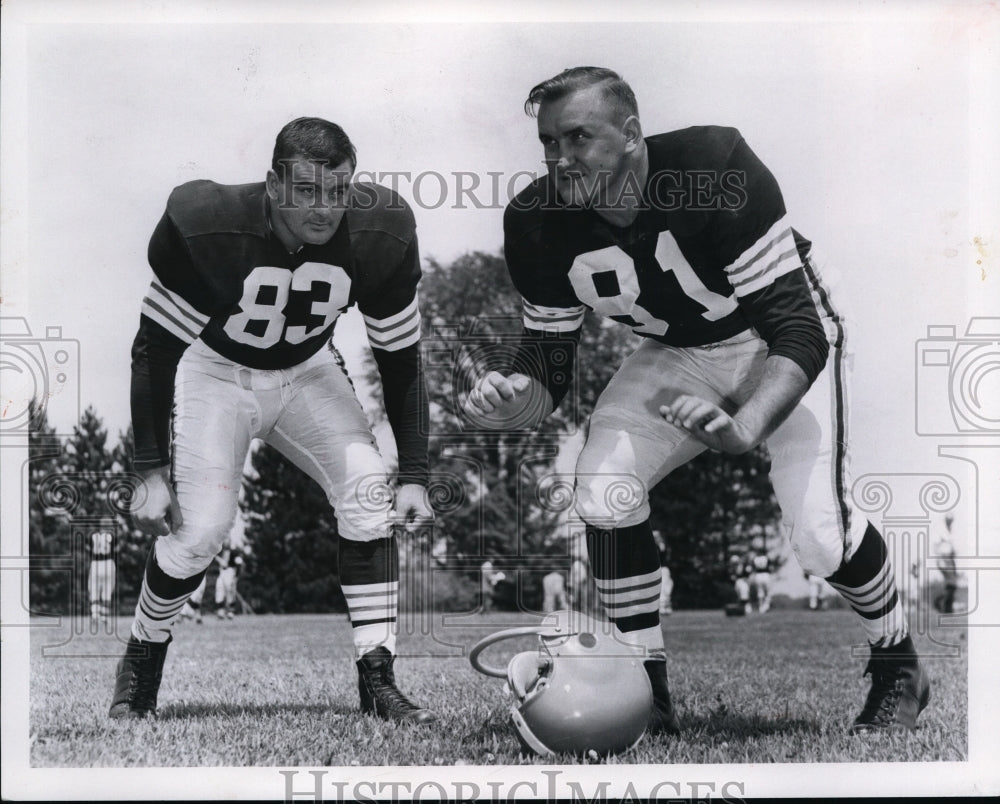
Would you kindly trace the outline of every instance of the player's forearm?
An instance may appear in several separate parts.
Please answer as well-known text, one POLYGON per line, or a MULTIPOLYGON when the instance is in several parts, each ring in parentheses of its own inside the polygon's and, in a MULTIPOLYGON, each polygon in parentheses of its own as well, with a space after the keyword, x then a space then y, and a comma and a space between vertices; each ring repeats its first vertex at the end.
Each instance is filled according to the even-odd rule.
POLYGON ((526 375, 533 380, 533 386, 525 401, 531 400, 537 415, 536 426, 549 416, 561 402, 571 386, 575 367, 576 349, 580 335, 579 331, 557 334, 524 328, 511 368, 513 372, 526 375))
POLYGON ((543 382, 529 376, 529 388, 520 394, 514 402, 517 408, 506 412, 503 418, 508 421, 515 423, 514 429, 527 430, 537 429, 555 409, 556 405, 550 392, 543 382))
POLYGON ((794 360, 773 354, 765 362, 763 374, 752 396, 740 409, 733 418, 746 435, 750 442, 748 449, 758 445, 770 435, 788 416, 802 398, 810 386, 810 381, 805 372, 794 360))
POLYGON ((134 442, 133 466, 136 471, 148 472, 170 464, 170 419, 173 403, 176 368, 183 350, 183 344, 172 342, 163 337, 159 327, 143 318, 132 348, 132 367, 130 397, 134 442))
POLYGON ((769 345, 769 356, 781 356, 793 361, 803 370, 810 384, 822 370, 827 360, 830 347, 827 335, 810 292, 804 270, 800 269, 781 276, 765 288, 741 299, 741 304, 754 327, 769 345))
POLYGON ((396 442, 399 466, 399 483, 414 483, 426 486, 428 481, 428 400, 418 343, 414 345, 394 352, 378 349, 372 349, 382 382, 386 414, 396 442))
POLYGON ((830 348, 824 329, 817 319, 804 317, 783 328, 777 338, 769 342, 769 358, 782 357, 796 364, 806 379, 808 387, 823 369, 827 361, 830 348))

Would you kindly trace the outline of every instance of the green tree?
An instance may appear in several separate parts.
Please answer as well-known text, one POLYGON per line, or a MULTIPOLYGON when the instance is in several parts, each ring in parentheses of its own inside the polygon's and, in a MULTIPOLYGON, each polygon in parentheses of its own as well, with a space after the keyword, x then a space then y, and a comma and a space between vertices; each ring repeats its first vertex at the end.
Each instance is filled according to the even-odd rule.
MULTIPOLYGON (((117 565, 116 598, 120 613, 130 613, 135 607, 141 588, 146 559, 154 537, 136 527, 129 515, 118 512, 117 516, 118 532, 116 561, 117 565)), ((120 497, 116 502, 116 509, 126 508, 142 494, 141 482, 137 474, 132 471, 134 451, 134 434, 130 424, 126 431, 119 433, 119 438, 111 454, 111 470, 114 477, 120 480, 120 497)))
POLYGON ((28 476, 29 498, 29 606, 33 614, 63 614, 68 613, 72 573, 70 534, 63 508, 72 491, 60 479, 64 473, 61 464, 64 454, 63 443, 47 420, 45 409, 32 400, 29 404, 29 461, 28 476))

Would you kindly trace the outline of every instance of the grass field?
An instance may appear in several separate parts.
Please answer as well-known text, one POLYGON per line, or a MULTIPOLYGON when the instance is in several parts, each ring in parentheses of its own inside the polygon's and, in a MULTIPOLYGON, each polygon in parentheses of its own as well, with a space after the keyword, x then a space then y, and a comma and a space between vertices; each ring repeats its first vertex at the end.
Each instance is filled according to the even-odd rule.
MULTIPOLYGON (((254 616, 178 626, 166 663, 158 721, 120 722, 107 719, 119 637, 112 633, 91 634, 88 627, 32 628, 30 706, 31 763, 33 767, 190 767, 551 764, 553 760, 521 755, 509 719, 502 681, 473 672, 462 651, 488 633, 536 618, 501 614, 446 623, 436 618, 432 635, 401 634, 397 678, 403 691, 438 713, 441 723, 430 729, 401 728, 360 714, 347 618, 339 615, 254 616)), ((850 737, 845 732, 863 702, 868 682, 862 678, 866 649, 852 657, 852 646, 863 642, 860 626, 849 611, 782 610, 743 618, 726 618, 719 612, 677 612, 665 624, 671 683, 684 735, 643 739, 635 749, 606 761, 612 763, 746 763, 951 761, 967 759, 967 658, 965 629, 935 632, 937 642, 957 646, 952 652, 920 635, 916 642, 924 653, 953 653, 924 659, 933 681, 931 702, 916 733, 850 737)), ((505 642, 489 655, 494 664, 533 644, 530 640, 505 642)), ((587 761, 560 756, 559 765, 587 761)), ((127 620, 113 626, 127 637, 127 620)), ((409 620, 403 630, 421 631, 409 620)))

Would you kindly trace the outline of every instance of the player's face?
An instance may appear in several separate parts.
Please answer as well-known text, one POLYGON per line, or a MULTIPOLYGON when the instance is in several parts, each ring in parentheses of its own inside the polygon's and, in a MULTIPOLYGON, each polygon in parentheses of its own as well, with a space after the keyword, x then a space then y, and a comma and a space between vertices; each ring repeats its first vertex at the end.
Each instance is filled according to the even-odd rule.
POLYGON ((543 103, 537 112, 538 135, 544 149, 544 160, 562 198, 567 204, 615 207, 629 169, 628 157, 634 149, 634 137, 630 137, 625 124, 616 119, 616 111, 604 98, 600 87, 590 87, 561 98, 543 103))
POLYGON ((340 224, 346 211, 351 180, 355 171, 348 160, 333 168, 300 157, 286 164, 281 177, 272 170, 267 173, 267 190, 272 202, 272 225, 285 246, 294 249, 304 244, 320 245, 330 240, 340 224))

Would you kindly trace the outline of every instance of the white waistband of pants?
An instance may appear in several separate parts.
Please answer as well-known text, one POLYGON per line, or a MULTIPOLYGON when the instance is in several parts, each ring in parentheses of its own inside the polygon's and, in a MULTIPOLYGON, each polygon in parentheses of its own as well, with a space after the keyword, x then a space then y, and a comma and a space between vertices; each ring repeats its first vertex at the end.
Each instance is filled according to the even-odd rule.
POLYGON ((231 360, 215 351, 199 338, 185 352, 185 358, 201 364, 204 370, 213 375, 222 378, 230 378, 239 385, 248 390, 266 390, 279 388, 303 373, 321 364, 336 364, 333 356, 325 346, 305 361, 286 368, 276 369, 259 369, 249 367, 231 360))
POLYGON ((713 350, 728 346, 733 346, 753 341, 760 341, 762 340, 758 332, 752 327, 726 339, 720 341, 704 344, 686 347, 674 347, 680 349, 713 350))

